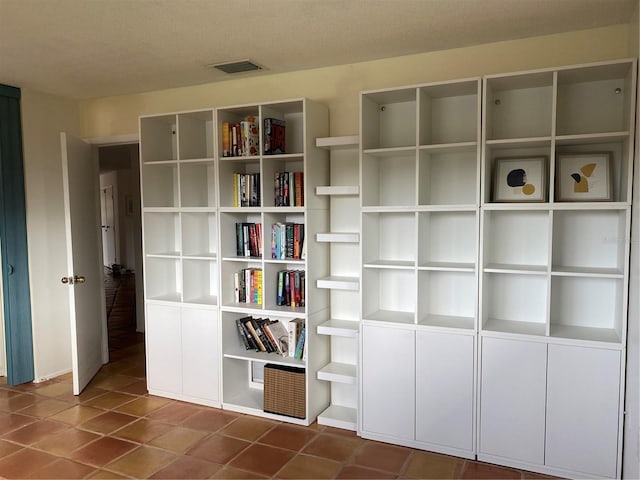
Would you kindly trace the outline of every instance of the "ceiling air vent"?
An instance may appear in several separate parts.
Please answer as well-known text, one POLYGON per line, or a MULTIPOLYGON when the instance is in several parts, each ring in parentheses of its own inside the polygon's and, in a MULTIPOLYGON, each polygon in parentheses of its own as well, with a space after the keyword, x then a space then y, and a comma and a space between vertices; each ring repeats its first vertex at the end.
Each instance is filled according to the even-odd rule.
POLYGON ((210 67, 215 68, 224 72, 228 74, 232 74, 245 72, 259 70, 263 68, 248 60, 242 60, 238 61, 210 65, 210 67))

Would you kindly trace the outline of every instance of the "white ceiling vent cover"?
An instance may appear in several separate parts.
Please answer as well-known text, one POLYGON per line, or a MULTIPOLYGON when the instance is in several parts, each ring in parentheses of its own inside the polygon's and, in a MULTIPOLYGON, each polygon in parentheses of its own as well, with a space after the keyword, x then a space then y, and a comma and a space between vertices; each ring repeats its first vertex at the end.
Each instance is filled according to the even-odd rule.
POLYGON ((263 68, 249 60, 240 60, 231 62, 216 64, 208 65, 212 68, 215 68, 228 74, 240 73, 245 72, 260 70, 263 68))

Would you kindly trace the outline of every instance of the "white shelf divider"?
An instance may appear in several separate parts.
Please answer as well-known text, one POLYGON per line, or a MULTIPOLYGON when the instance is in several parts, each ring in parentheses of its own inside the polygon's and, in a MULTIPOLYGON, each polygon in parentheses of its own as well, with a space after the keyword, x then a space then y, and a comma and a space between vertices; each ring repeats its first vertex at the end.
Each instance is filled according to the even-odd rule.
POLYGON ((360 287, 360 283, 358 277, 334 276, 331 276, 323 278, 317 280, 317 288, 325 289, 344 290, 348 290, 357 291, 360 287))
POLYGON ((316 187, 316 195, 323 196, 323 195, 332 196, 355 196, 359 195, 359 186, 356 185, 352 186, 320 186, 316 187))
POLYGON ((347 364, 345 363, 331 362, 317 371, 317 378, 320 380, 348 384, 355 384, 357 376, 357 372, 356 365, 347 364))
POLYGON ((318 233, 316 236, 316 242, 341 243, 352 243, 356 244, 359 243, 360 236, 358 232, 326 232, 322 233, 318 233))
POLYGON ((346 136, 328 137, 316 138, 316 146, 321 148, 332 149, 350 148, 354 148, 358 147, 360 139, 360 135, 350 135, 346 136))
POLYGON ((356 431, 357 429, 357 409, 338 405, 332 405, 324 411, 321 415, 319 415, 317 420, 319 424, 347 430, 356 431))
POLYGON ((358 336, 359 322, 355 321, 336 319, 331 319, 317 326, 317 333, 323 335, 338 336, 343 337, 354 338, 358 336))

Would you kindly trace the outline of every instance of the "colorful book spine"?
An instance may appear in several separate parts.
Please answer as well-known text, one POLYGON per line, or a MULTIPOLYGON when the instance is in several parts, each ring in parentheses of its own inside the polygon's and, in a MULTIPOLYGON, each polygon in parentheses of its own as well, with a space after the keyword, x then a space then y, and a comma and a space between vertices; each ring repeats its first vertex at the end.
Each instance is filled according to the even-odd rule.
POLYGON ((264 118, 264 155, 282 154, 286 153, 286 121, 274 118, 264 118))

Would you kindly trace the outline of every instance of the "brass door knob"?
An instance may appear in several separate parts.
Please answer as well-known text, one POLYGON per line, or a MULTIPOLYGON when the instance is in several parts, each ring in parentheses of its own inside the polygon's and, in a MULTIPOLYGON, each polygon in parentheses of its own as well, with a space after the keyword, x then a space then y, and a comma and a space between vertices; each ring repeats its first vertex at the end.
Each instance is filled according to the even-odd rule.
POLYGON ((62 277, 61 279, 61 283, 70 285, 73 284, 78 284, 85 283, 87 279, 83 276, 75 275, 72 277, 62 277))

